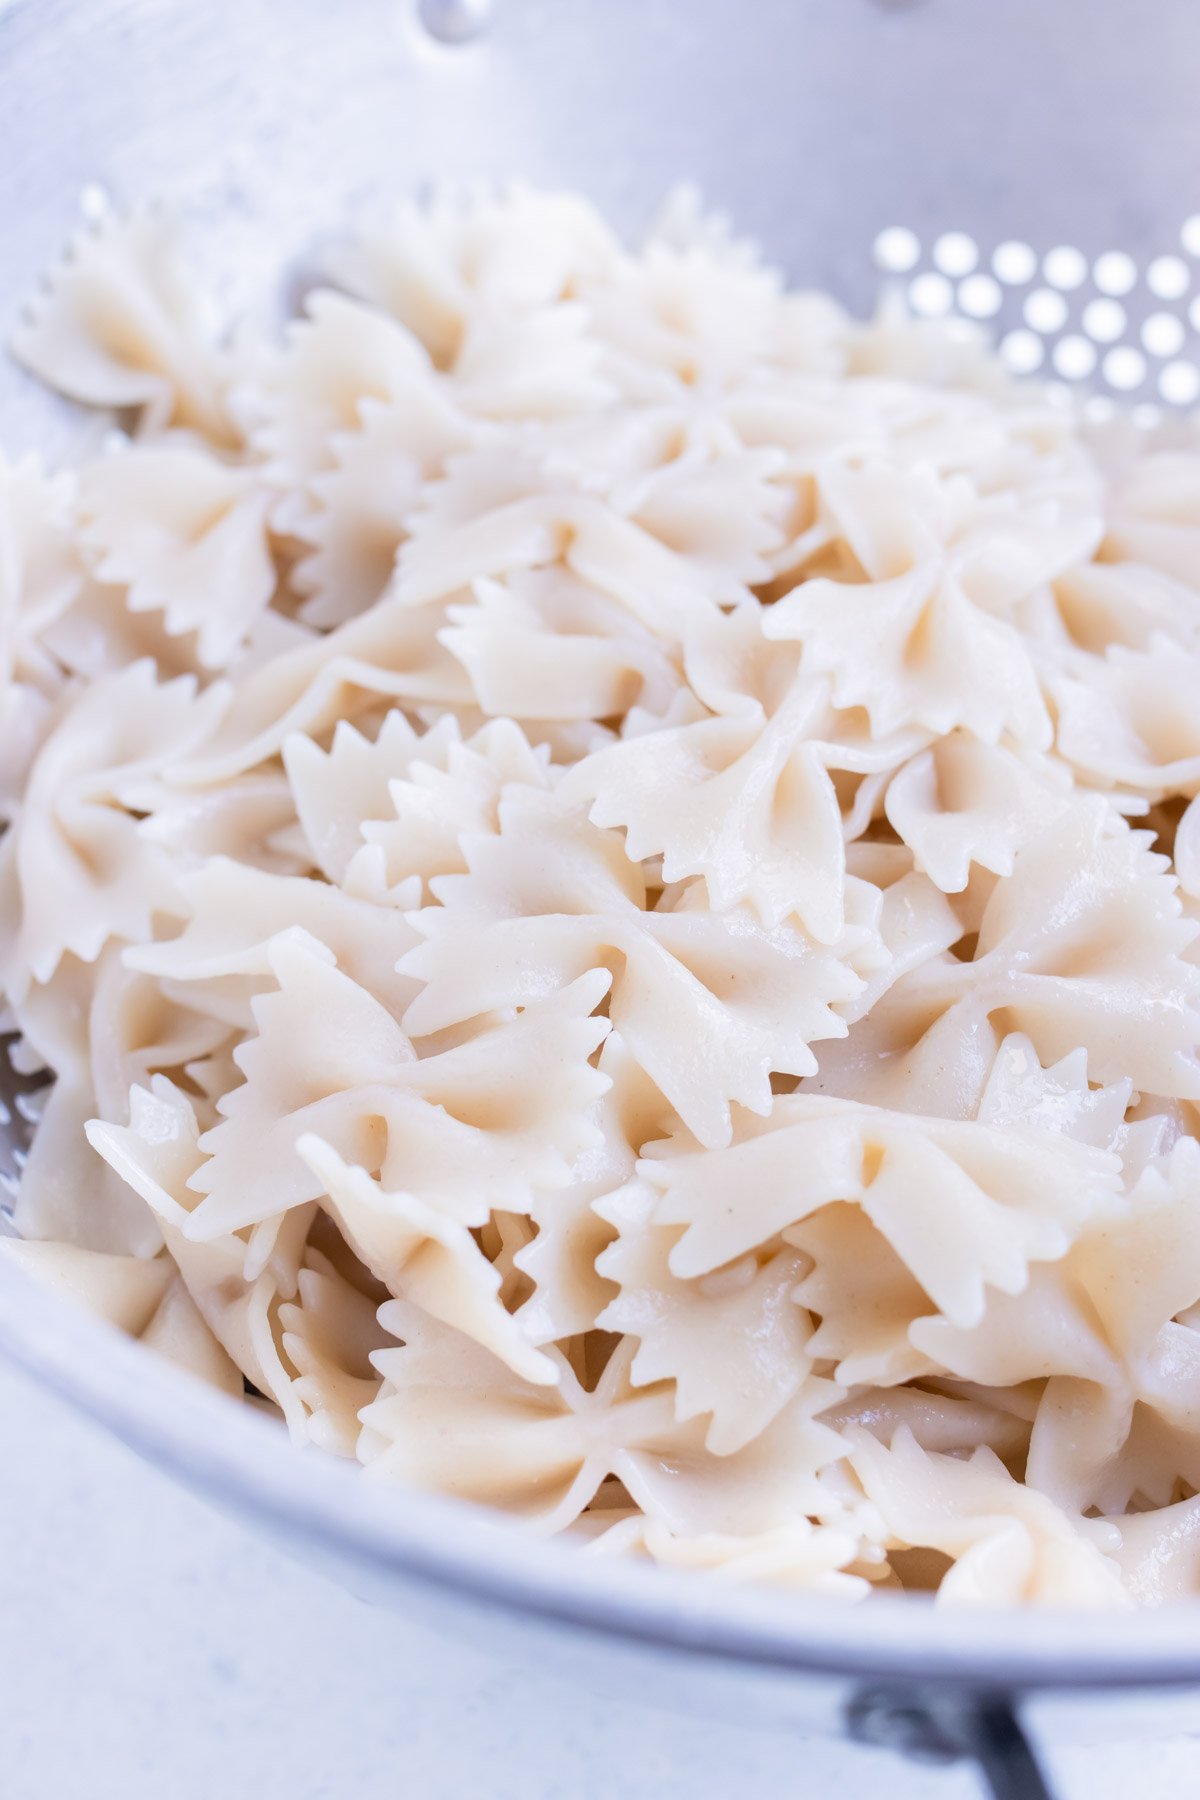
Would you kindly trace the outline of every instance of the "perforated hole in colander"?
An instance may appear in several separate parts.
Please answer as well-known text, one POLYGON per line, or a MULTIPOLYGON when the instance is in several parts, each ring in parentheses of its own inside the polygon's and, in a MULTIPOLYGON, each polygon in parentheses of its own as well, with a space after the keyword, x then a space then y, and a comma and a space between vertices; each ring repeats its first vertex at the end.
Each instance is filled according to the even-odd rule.
POLYGON ((902 293, 914 314, 926 318, 958 318, 983 325, 995 336, 1001 356, 1015 375, 1045 377, 1071 391, 1086 390, 1091 396, 1093 417, 1108 409, 1095 405, 1111 396, 1132 404, 1132 416, 1145 426, 1159 422, 1164 412, 1193 407, 1200 398, 1200 216, 1199 212, 1183 222, 1177 247, 1166 247, 1141 263, 1126 251, 1115 247, 1091 256, 1065 242, 1042 249, 1013 237, 989 245, 960 228, 945 229, 925 243, 906 225, 888 225, 874 240, 874 263, 889 289, 902 293))

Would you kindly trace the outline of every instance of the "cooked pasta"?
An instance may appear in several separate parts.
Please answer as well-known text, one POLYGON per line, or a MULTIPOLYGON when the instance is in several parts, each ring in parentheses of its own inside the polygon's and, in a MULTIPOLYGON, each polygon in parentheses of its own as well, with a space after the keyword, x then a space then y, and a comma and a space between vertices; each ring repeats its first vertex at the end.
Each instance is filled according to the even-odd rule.
POLYGON ((12 1057, 46 1084, 5 1253, 198 1377, 276 1410, 297 1444, 359 1461, 368 1475, 473 1500, 607 1554, 855 1598, 877 1587, 935 1589, 942 1602, 1155 1604, 1200 1588, 1200 455, 1120 431, 1100 441, 1050 395, 1010 380, 972 333, 884 311, 867 325, 785 283, 718 223, 679 203, 632 253, 581 198, 516 191, 403 204, 341 243, 283 339, 213 332, 167 215, 108 216, 74 242, 17 334, 18 358, 67 397, 111 413, 109 435, 51 474, 32 456, 0 463, 0 966, 12 1057))

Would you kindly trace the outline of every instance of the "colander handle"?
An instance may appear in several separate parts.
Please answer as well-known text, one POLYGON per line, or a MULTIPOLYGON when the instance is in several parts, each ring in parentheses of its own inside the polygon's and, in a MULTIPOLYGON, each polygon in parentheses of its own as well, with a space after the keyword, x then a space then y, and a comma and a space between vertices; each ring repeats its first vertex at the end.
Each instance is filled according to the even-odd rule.
POLYGON ((926 1688, 909 1690, 891 1687, 859 1690, 847 1708, 847 1729, 856 1741, 893 1750, 913 1760, 941 1763, 969 1760, 977 1765, 990 1800, 1054 1800, 1053 1793, 1019 1717, 1015 1697, 1006 1693, 940 1693, 926 1688))

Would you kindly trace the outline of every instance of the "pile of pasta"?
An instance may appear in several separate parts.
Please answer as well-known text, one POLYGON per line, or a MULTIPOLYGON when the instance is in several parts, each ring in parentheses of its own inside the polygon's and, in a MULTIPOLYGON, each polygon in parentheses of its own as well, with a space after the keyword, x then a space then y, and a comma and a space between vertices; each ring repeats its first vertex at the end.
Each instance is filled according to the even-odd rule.
POLYGON ((283 333, 214 327, 166 215, 108 216, 82 233, 33 305, 14 347, 29 370, 113 421, 57 473, 26 456, 0 464, 0 980, 17 1069, 47 1078, 6 1252, 224 1390, 279 1411, 296 1442, 360 1461, 368 1476, 467 1498, 610 1553, 846 1596, 905 1586, 960 1600, 1131 1606, 1200 1590, 1200 512, 1200 456, 1116 431, 1099 448, 1054 396, 1011 381, 970 332, 883 312, 865 325, 782 279, 684 197, 632 253, 581 198, 516 190, 401 204, 328 251, 324 278, 283 333))

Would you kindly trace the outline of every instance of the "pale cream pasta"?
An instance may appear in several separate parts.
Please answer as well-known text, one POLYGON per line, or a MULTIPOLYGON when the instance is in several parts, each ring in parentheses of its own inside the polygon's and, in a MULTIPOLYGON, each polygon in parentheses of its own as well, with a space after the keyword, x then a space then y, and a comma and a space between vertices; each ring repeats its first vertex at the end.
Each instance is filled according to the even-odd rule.
POLYGON ((971 333, 884 311, 866 325, 782 279, 685 201, 632 253, 581 198, 515 191, 402 204, 343 241, 282 339, 233 328, 214 338, 167 216, 149 210, 88 228, 32 305, 14 348, 30 371, 114 420, 104 447, 51 474, 29 455, 0 461, 0 982, 17 1067, 47 1080, 5 1252, 198 1376, 279 1412, 296 1444, 360 1461, 368 1477, 461 1496, 608 1554, 854 1598, 876 1587, 935 1588, 941 1600, 1130 1606, 1200 1592, 1200 456, 1119 430, 1093 442, 1070 407, 1008 377, 971 333))

